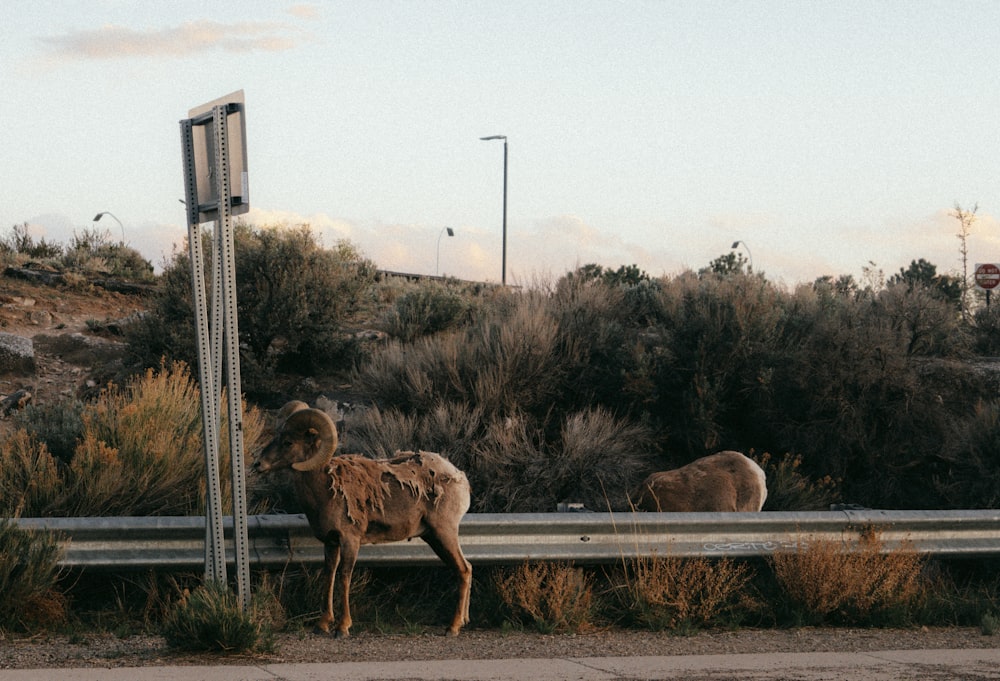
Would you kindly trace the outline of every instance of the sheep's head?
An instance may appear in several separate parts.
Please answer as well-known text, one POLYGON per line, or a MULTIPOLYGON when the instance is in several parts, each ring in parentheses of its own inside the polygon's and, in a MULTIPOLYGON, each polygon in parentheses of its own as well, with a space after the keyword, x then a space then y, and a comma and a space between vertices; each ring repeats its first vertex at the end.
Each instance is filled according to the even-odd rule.
POLYGON ((337 431, 334 423, 326 413, 320 410, 300 407, 288 415, 274 439, 262 450, 254 466, 257 471, 266 472, 290 467, 298 471, 309 471, 318 469, 326 465, 333 455, 338 443, 337 431))

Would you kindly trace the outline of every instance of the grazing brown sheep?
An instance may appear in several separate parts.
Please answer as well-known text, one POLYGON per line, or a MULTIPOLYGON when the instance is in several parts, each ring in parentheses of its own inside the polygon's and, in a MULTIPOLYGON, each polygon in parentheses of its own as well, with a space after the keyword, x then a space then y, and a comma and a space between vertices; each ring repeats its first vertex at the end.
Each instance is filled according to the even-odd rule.
POLYGON ((633 494, 633 501, 637 510, 671 512, 757 512, 762 509, 767 493, 765 472, 753 460, 736 451, 723 451, 697 460, 677 469, 650 474, 633 494))
POLYGON ((421 537, 441 559, 455 570, 459 579, 459 602, 447 632, 454 637, 468 621, 472 568, 463 554, 458 539, 459 523, 470 506, 470 486, 464 473, 437 454, 426 452, 400 452, 390 460, 374 460, 355 455, 333 456, 338 440, 335 425, 327 414, 317 409, 303 408, 301 404, 290 404, 282 409, 283 421, 276 436, 263 450, 255 463, 255 469, 261 473, 289 468, 294 471, 293 482, 295 494, 317 539, 325 544, 326 607, 316 627, 327 634, 333 621, 333 593, 339 566, 340 616, 335 628, 336 637, 348 637, 351 624, 349 593, 353 569, 361 545, 389 542, 421 537))

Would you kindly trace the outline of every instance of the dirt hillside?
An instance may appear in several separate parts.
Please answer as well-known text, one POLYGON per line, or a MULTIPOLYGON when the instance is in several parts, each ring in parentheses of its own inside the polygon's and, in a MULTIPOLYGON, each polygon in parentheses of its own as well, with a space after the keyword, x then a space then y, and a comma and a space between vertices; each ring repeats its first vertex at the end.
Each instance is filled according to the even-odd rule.
POLYGON ((146 309, 147 297, 137 294, 129 295, 86 284, 69 286, 60 284, 46 285, 4 275, 0 277, 0 332, 31 339, 35 358, 35 370, 31 372, 0 370, 0 396, 6 396, 22 390, 30 391, 34 404, 46 404, 68 396, 81 395, 96 388, 102 368, 121 352, 121 340, 116 331, 120 322, 146 309))

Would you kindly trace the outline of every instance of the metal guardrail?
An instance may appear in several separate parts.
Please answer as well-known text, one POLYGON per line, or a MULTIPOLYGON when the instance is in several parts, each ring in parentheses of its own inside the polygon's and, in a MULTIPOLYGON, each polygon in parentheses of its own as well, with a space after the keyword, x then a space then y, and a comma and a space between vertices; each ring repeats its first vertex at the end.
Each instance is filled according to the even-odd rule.
MULTIPOLYGON (((832 540, 853 548, 864 532, 877 531, 887 551, 907 544, 920 553, 942 556, 983 556, 1000 554, 1000 510, 908 511, 849 510, 832 512, 467 514, 461 525, 461 543, 467 558, 476 565, 516 564, 527 561, 571 561, 583 564, 606 564, 632 557, 666 556, 693 557, 756 557, 807 546, 811 541, 832 540)), ((64 545, 63 567, 103 570, 126 570, 155 568, 202 569, 205 559, 205 526, 203 517, 121 517, 117 518, 31 518, 14 520, 20 528, 55 532, 64 545)), ((313 536, 303 515, 261 515, 248 517, 250 564, 260 567, 281 567, 291 562, 318 566, 323 560, 323 547, 313 536)), ((367 566, 400 566, 437 564, 439 560, 421 540, 363 546, 358 563, 367 566)), ((228 561, 233 562, 231 516, 225 526, 228 561)))

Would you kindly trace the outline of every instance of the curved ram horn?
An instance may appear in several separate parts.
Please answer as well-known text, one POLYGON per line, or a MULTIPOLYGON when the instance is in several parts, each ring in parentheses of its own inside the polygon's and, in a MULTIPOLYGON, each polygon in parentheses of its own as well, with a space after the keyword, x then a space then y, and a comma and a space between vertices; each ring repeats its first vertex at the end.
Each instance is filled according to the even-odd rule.
POLYGON ((280 429, 292 414, 305 409, 310 408, 308 404, 302 401, 297 400, 293 400, 288 402, 279 409, 275 416, 275 425, 280 429))
POLYGON ((307 434, 315 437, 315 453, 307 460, 293 463, 292 468, 299 471, 310 471, 318 469, 327 464, 335 452, 338 442, 337 430, 331 418, 323 411, 316 409, 302 409, 290 415, 286 421, 284 430, 303 435, 307 434))

